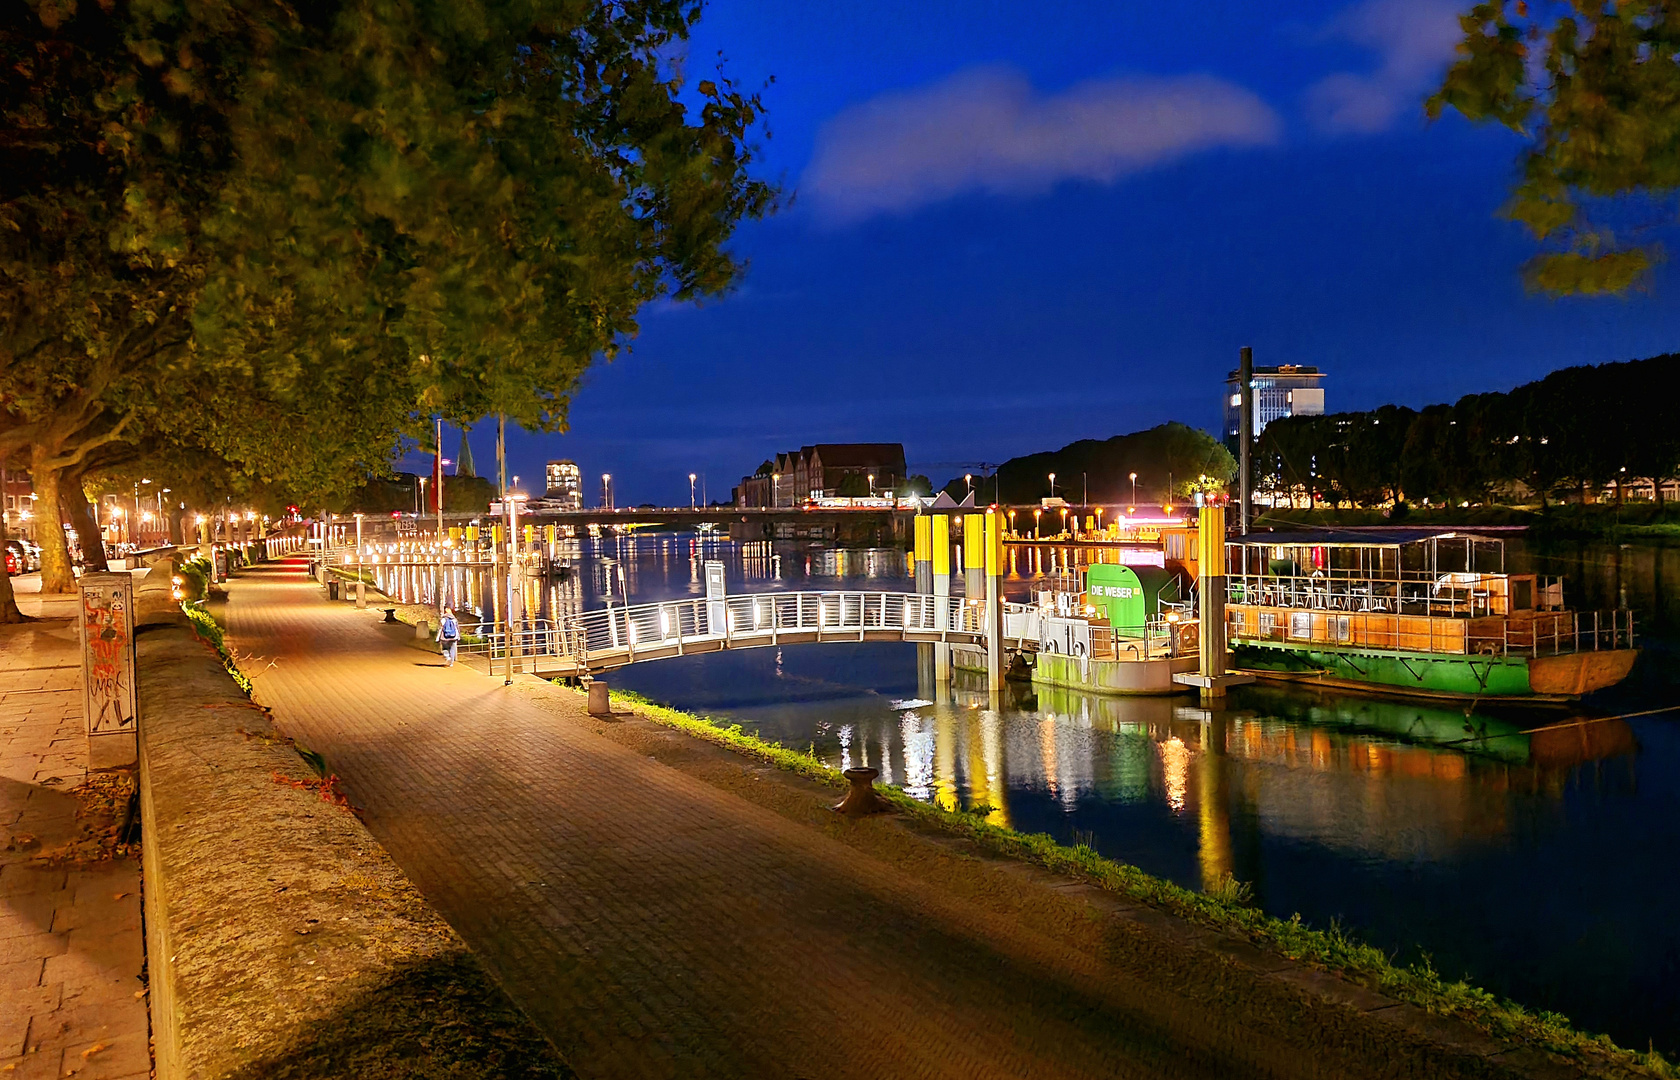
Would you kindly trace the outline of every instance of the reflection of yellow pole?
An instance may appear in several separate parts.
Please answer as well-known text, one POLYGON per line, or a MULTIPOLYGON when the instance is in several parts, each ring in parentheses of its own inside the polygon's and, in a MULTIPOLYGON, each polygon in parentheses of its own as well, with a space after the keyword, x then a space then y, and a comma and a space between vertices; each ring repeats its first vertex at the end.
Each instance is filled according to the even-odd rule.
POLYGON ((1227 783, 1225 768, 1225 724, 1223 720, 1210 721, 1205 733, 1207 741, 1200 756, 1198 778, 1199 859, 1204 890, 1212 890, 1232 873, 1232 861, 1227 783))
POLYGON ((971 775, 984 778, 985 802, 993 808, 986 818, 987 823, 1008 828, 1007 785, 1003 769, 1002 738, 1002 719, 995 710, 979 711, 979 740, 983 771, 971 775))
POLYGON ((935 707, 935 768, 934 801, 941 807, 949 811, 956 810, 959 804, 956 769, 956 736, 954 710, 942 703, 935 707))

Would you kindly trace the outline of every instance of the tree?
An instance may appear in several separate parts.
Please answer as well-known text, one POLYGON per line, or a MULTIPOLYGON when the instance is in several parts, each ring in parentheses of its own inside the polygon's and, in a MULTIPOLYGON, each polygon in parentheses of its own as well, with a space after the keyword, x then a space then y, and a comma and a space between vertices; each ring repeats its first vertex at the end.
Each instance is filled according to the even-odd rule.
MULTIPOLYGON (((173 460, 321 504, 386 471, 399 436, 418 433, 433 413, 464 423, 496 410, 533 429, 563 430, 571 393, 590 362, 621 352, 635 333, 638 307, 663 295, 682 301, 726 290, 743 269, 724 247, 738 221, 770 211, 776 192, 748 175, 760 102, 720 75, 688 86, 668 60, 700 14, 687 0, 379 5, 360 0, 306 6, 0 1, 0 324, 0 451, 28 450, 45 520, 58 520, 60 475, 116 441, 178 447, 173 460)), ((68 559, 50 551, 44 588, 70 587, 68 559)))
POLYGON ((1580 0, 1530 6, 1525 0, 1484 0, 1459 19, 1465 37, 1457 47, 1458 59, 1425 107, 1433 118, 1450 106, 1474 122, 1501 122, 1527 139, 1520 177, 1505 213, 1528 228, 1546 248, 1526 268, 1531 286, 1555 294, 1598 294, 1624 292, 1645 277, 1656 254, 1654 247, 1626 242, 1606 221, 1606 215, 1632 211, 1631 197, 1670 198, 1680 182, 1680 3, 1670 0, 1625 0, 1610 4, 1580 0))

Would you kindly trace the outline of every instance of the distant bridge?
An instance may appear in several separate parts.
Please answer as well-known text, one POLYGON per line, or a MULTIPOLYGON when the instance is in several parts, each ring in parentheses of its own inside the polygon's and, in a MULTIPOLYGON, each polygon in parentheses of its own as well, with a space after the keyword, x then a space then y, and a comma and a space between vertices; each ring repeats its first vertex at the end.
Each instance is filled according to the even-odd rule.
MULTIPOLYGON (((598 609, 567 617, 556 625, 545 620, 524 620, 511 636, 513 666, 549 677, 595 675, 632 663, 726 650, 809 643, 924 642, 986 648, 984 603, 956 597, 938 598, 926 594, 862 591, 805 591, 731 595, 723 598, 695 598, 598 609)), ((508 659, 510 635, 498 628, 495 632, 463 643, 461 653, 483 655, 494 667, 508 659)), ((1023 641, 1004 638, 1005 648, 1022 648, 1023 641)))

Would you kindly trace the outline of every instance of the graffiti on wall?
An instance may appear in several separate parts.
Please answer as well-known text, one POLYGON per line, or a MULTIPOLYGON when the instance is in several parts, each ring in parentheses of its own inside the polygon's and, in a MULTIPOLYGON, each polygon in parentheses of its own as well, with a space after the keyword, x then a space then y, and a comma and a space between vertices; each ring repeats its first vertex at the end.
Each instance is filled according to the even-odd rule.
POLYGON ((133 641, 132 580, 128 575, 90 574, 81 579, 81 638, 83 649, 84 712, 88 736, 135 731, 137 724, 133 641))

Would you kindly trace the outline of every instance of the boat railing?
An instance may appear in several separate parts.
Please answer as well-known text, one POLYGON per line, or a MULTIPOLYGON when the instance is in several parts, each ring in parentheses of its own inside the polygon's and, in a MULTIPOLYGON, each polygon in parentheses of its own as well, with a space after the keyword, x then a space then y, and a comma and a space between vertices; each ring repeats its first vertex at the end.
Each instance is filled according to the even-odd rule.
POLYGON ((1484 589, 1445 587, 1440 580, 1391 581, 1312 577, 1270 577, 1262 579, 1232 579, 1227 582, 1227 603, 1272 607, 1343 612, 1366 612, 1451 618, 1472 618, 1503 614, 1509 598, 1484 589))
POLYGON ((1358 649, 1464 655, 1533 657, 1630 648, 1634 646, 1634 624, 1632 611, 1586 612, 1541 612, 1528 619, 1499 619, 1496 632, 1485 623, 1375 611, 1344 612, 1333 609, 1290 608, 1285 605, 1268 605, 1249 610, 1244 607, 1227 607, 1228 632, 1231 640, 1331 646, 1358 649))

